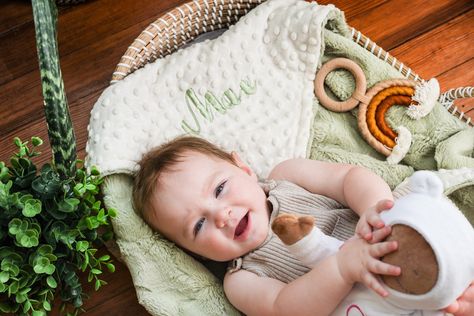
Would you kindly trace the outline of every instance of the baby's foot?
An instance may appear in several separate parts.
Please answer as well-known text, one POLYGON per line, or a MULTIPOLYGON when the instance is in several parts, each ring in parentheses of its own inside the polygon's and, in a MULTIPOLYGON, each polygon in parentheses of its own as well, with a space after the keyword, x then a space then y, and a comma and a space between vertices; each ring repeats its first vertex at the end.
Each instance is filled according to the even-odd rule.
POLYGON ((275 218, 271 226, 274 233, 281 239, 283 243, 287 245, 291 245, 297 242, 310 233, 314 225, 315 221, 313 217, 309 216, 303 216, 299 217, 295 215, 291 214, 282 214, 275 218))

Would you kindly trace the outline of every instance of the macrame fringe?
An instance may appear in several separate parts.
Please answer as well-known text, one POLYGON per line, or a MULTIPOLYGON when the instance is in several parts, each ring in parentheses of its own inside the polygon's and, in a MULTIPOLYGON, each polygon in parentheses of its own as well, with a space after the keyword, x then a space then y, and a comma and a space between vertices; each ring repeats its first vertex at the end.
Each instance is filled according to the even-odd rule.
POLYGON ((393 148, 391 154, 387 158, 387 162, 390 164, 396 164, 400 162, 404 158, 408 151, 411 145, 412 140, 412 136, 409 130, 403 126, 399 126, 396 130, 397 130, 398 134, 397 138, 395 140, 396 144, 393 148))
POLYGON ((439 97, 440 93, 440 87, 438 82, 434 77, 428 81, 423 82, 417 85, 415 89, 415 93, 412 98, 413 101, 418 103, 416 104, 411 104, 407 110, 407 114, 413 119, 417 120, 425 116, 430 113, 439 97))

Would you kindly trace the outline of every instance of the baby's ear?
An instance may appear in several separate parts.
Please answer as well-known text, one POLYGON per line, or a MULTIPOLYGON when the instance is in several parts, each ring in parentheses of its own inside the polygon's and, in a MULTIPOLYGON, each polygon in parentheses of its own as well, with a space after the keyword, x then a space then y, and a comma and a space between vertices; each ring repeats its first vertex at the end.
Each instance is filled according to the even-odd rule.
POLYGON ((235 151, 232 151, 231 154, 233 160, 236 165, 241 169, 245 171, 248 175, 257 177, 256 176, 255 174, 252 170, 247 164, 243 162, 243 161, 235 151))

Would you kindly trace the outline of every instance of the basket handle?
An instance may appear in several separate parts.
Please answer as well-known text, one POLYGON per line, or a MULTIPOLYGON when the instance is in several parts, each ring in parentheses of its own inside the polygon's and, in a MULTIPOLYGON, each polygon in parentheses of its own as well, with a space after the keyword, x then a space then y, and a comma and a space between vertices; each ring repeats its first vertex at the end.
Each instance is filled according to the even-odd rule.
MULTIPOLYGON (((449 110, 453 107, 455 99, 466 98, 474 98, 474 86, 468 86, 466 87, 460 87, 451 89, 440 95, 440 97, 438 100, 443 106, 453 114, 459 113, 459 118, 461 119, 465 116, 464 112, 459 110, 456 105, 452 110, 449 110)), ((468 125, 473 125, 470 117, 465 117, 465 119, 468 125)))

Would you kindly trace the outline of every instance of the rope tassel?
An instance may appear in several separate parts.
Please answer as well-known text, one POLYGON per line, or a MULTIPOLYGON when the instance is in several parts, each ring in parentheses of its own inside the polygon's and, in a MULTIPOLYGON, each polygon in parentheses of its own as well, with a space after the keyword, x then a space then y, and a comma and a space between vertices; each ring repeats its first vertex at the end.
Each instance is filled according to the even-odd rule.
POLYGON ((413 119, 417 120, 425 116, 431 112, 437 101, 439 97, 440 93, 440 87, 438 82, 434 77, 428 81, 423 82, 417 85, 412 100, 418 104, 412 104, 408 107, 407 111, 407 115, 413 119))

